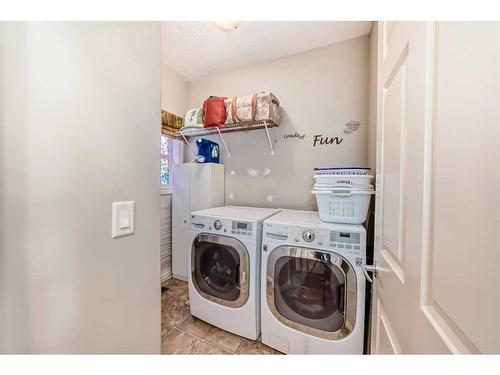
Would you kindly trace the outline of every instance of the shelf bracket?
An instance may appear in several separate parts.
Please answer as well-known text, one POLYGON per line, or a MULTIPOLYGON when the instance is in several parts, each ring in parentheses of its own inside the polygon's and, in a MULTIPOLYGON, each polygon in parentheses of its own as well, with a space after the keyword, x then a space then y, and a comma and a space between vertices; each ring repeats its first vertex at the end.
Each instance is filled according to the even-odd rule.
POLYGON ((186 138, 182 132, 179 132, 183 139, 193 155, 196 159, 197 155, 191 146, 186 138))
POLYGON ((217 131, 225 149, 227 153, 228 158, 230 159, 231 157, 230 152, 224 139, 221 132, 219 127, 216 127, 217 131))
POLYGON ((264 124, 267 138, 269 145, 271 153, 271 155, 274 155, 274 151, 272 143, 270 136, 269 131, 267 124, 264 124))

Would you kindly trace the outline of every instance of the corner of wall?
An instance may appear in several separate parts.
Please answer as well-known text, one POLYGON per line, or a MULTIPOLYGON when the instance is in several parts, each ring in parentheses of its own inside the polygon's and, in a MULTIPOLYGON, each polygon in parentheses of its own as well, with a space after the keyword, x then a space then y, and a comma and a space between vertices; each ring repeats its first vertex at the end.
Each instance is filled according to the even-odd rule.
POLYGON ((368 131, 368 166, 374 170, 376 169, 376 144, 377 122, 377 91, 378 51, 378 22, 374 21, 371 32, 369 36, 370 37, 369 66, 369 101, 368 118, 369 122, 368 131))

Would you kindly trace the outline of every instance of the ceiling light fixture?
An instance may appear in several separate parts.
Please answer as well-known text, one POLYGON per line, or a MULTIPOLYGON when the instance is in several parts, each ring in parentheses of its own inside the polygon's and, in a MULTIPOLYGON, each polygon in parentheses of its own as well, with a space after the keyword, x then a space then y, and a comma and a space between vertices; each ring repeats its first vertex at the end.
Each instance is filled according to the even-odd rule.
POLYGON ((214 21, 215 25, 224 31, 228 32, 231 31, 238 29, 241 23, 240 21, 214 21))

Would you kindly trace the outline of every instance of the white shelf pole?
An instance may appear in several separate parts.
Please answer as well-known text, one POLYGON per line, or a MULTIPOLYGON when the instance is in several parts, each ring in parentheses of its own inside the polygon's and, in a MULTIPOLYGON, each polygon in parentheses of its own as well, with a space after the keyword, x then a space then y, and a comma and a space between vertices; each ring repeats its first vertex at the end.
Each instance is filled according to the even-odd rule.
POLYGON ((216 127, 218 133, 220 137, 224 147, 227 153, 228 158, 231 158, 229 149, 228 148, 223 137, 219 128, 220 127, 216 127))
POLYGON ((269 132, 267 125, 268 124, 264 124, 267 137, 269 145, 271 151, 271 155, 274 155, 274 151, 272 143, 269 132))
POLYGON ((182 132, 179 132, 184 140, 186 144, 195 158, 197 157, 196 153, 191 146, 186 138, 182 132))

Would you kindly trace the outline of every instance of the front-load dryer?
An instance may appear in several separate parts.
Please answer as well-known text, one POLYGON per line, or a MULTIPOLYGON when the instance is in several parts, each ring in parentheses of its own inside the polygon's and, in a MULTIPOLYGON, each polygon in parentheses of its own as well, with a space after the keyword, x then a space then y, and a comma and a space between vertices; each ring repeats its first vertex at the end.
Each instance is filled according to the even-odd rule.
POLYGON ((363 354, 365 295, 365 278, 363 272, 365 257, 366 232, 363 226, 326 223, 321 221, 317 212, 288 210, 284 210, 264 221, 261 274, 261 322, 262 342, 284 353, 297 354, 363 354))
POLYGON ((260 257, 263 220, 280 211, 275 209, 230 206, 195 211, 191 215, 191 243, 189 255, 189 270, 188 277, 190 306, 191 314, 222 329, 253 340, 257 339, 260 333, 260 257))

